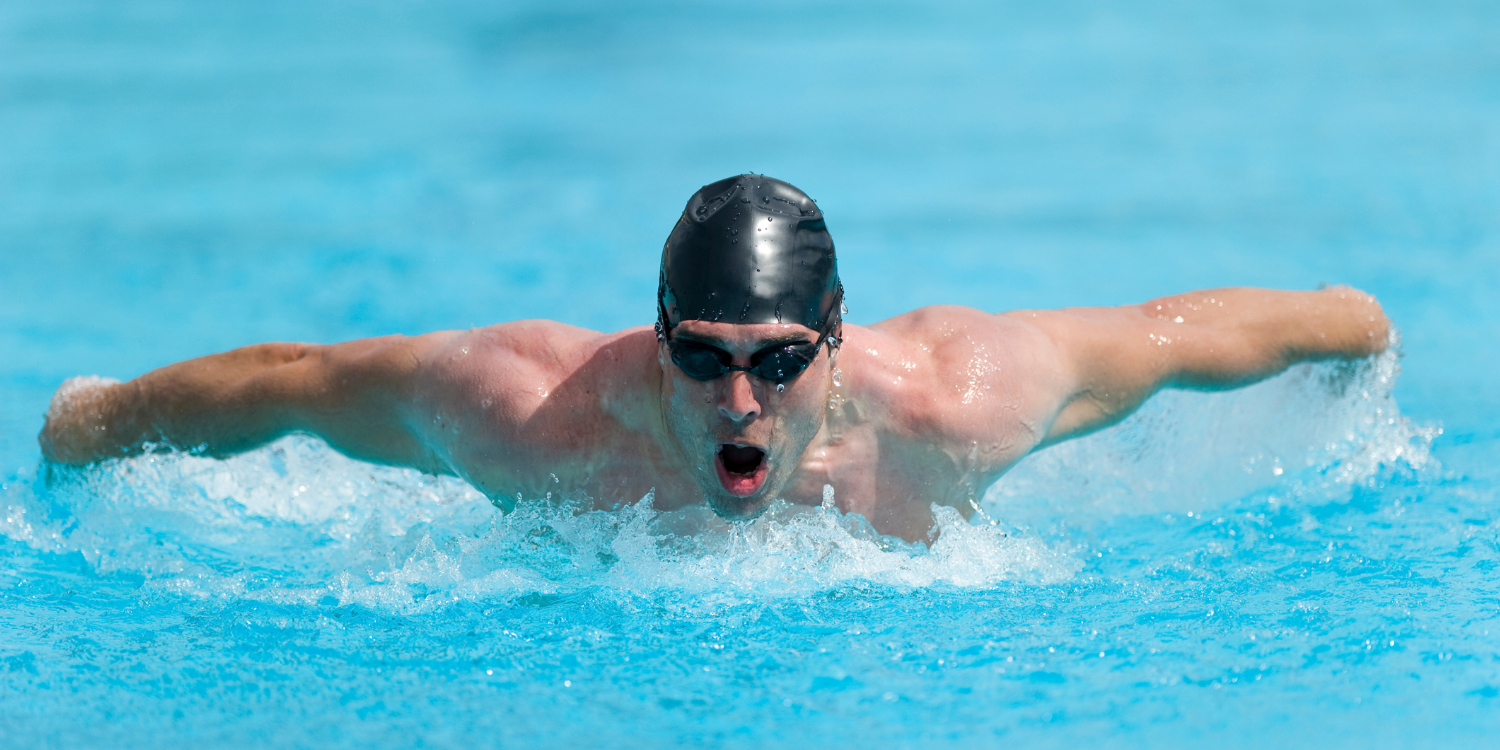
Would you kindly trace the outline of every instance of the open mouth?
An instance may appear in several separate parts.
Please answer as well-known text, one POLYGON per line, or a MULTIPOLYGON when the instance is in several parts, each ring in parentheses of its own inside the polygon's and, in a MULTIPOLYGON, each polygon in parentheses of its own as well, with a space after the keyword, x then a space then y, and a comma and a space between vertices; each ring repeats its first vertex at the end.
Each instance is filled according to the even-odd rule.
POLYGON ((748 497, 760 489, 767 476, 767 464, 764 451, 755 447, 730 444, 722 444, 717 454, 715 463, 721 485, 730 493, 738 497, 748 497))

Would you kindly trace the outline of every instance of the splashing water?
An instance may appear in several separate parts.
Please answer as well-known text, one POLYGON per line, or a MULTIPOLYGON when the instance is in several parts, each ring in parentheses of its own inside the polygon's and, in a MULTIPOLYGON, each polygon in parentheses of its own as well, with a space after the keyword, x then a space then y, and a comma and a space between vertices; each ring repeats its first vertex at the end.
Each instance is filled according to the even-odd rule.
POLYGON ((788 3, 761 7, 697 3, 139 3, 10 3, 0 8, 3 268, 0 471, 0 745, 8 747, 850 747, 1486 747, 1500 729, 1500 443, 1495 336, 1500 225, 1493 162, 1497 3, 911 4, 788 3), (334 341, 540 317, 611 331, 654 318, 656 252, 685 195, 709 178, 766 168, 820 195, 840 245, 842 277, 867 323, 934 303, 1015 308, 1122 302, 1226 281, 1299 288, 1343 280, 1377 294, 1411 344, 1402 407, 1448 421, 1445 434, 1405 422, 1389 397, 1394 358, 1370 368, 1309 367, 1239 393, 1163 393, 1126 424, 1031 456, 982 496, 969 524, 945 512, 932 547, 904 546, 871 534, 857 518, 786 505, 745 526, 700 511, 583 513, 531 499, 504 517, 461 483, 346 461, 317 441, 294 438, 227 462, 166 455, 36 476, 38 418, 62 377, 84 370, 119 376, 260 340, 334 341), (816 78, 815 85, 775 89, 769 109, 725 84, 725 59, 816 78), (795 112, 795 134, 758 135, 795 112))
POLYGON ((934 507, 938 538, 932 548, 878 535, 860 516, 843 516, 828 503, 816 509, 780 503, 751 523, 727 524, 702 507, 664 514, 653 510, 649 496, 625 510, 580 512, 572 505, 529 499, 504 516, 481 494, 458 480, 352 461, 310 437, 291 437, 253 453, 223 461, 187 455, 149 454, 82 471, 59 468, 31 494, 23 482, 12 487, 0 533, 50 554, 79 553, 98 574, 142 575, 150 589, 200 597, 308 604, 332 599, 397 613, 428 612, 457 602, 598 589, 636 595, 664 591, 731 597, 798 596, 855 582, 910 588, 940 584, 980 588, 1011 580, 1038 585, 1068 580, 1081 568, 1080 560, 1054 548, 1035 531, 1060 521, 1078 526, 1120 514, 1209 511, 1262 491, 1268 508, 1312 498, 1343 497, 1380 472, 1429 470, 1428 447, 1437 430, 1412 425, 1398 413, 1390 394, 1398 364, 1394 351, 1372 361, 1341 366, 1305 365, 1261 386, 1227 394, 1165 393, 1118 428, 1033 455, 989 491, 978 518, 1001 519, 971 526, 951 508, 934 507))
POLYGON ((653 510, 650 495, 624 511, 583 511, 530 498, 509 514, 500 514, 486 498, 459 480, 350 461, 313 438, 292 437, 250 454, 225 461, 182 455, 150 455, 112 462, 89 472, 54 471, 51 488, 11 506, 0 531, 50 554, 80 553, 99 574, 128 573, 146 577, 152 589, 200 596, 294 604, 315 603, 327 597, 398 613, 430 611, 453 603, 540 593, 554 595, 598 587, 636 595, 658 591, 759 597, 801 595, 858 580, 907 588, 934 585, 982 586, 1005 580, 1056 581, 1071 575, 1078 565, 1034 540, 1011 539, 993 528, 969 526, 952 508, 937 509, 938 542, 931 548, 879 535, 860 517, 779 502, 752 523, 728 524, 703 507, 666 513, 653 510))
POLYGON ((1338 364, 1304 364, 1256 387, 1217 393, 1163 391, 1117 428, 1055 446, 1025 459, 987 493, 985 503, 991 514, 1019 523, 1037 513, 1041 518, 1063 514, 1074 519, 1133 513, 1208 511, 1264 490, 1269 505, 1326 497, 1349 497, 1355 488, 1384 472, 1431 472, 1431 443, 1441 432, 1440 427, 1416 425, 1402 415, 1392 395, 1399 370, 1399 341, 1393 331, 1389 350, 1378 358, 1338 364))
MULTIPOLYGON (((878 535, 862 517, 839 514, 828 486, 820 508, 777 503, 753 523, 728 523, 702 507, 662 513, 647 498, 612 513, 527 498, 507 515, 461 481, 351 461, 314 439, 295 436, 229 461, 160 453, 6 483, 0 539, 36 579, 7 589, 47 599, 84 586, 135 604, 119 634, 84 610, 87 629, 65 637, 103 642, 83 663, 109 670, 138 627, 162 632, 160 652, 141 661, 138 692, 190 706, 196 721, 251 737, 271 731, 251 717, 223 715, 223 691, 239 681, 287 680, 282 697, 333 717, 372 680, 421 678, 423 700, 487 706, 486 690, 520 703, 500 718, 462 714, 512 741, 556 734, 581 740, 609 724, 673 743, 686 737, 659 713, 677 706, 725 731, 802 710, 813 736, 849 736, 840 715, 866 702, 932 701, 954 690, 996 694, 1013 706, 1075 705, 1195 684, 1256 684, 1283 674, 1334 691, 1338 675, 1306 666, 1308 648, 1398 650, 1420 635, 1326 619, 1322 607, 1366 600, 1364 576, 1417 576, 1412 563, 1377 557, 1379 524, 1403 506, 1361 497, 1442 479, 1427 447, 1437 431, 1403 419, 1390 396, 1398 359, 1391 352, 1368 363, 1302 366, 1266 383, 1230 394, 1165 393, 1117 428, 1036 454, 990 489, 972 523, 950 508, 935 508, 936 540, 929 546, 878 535), (522 696, 585 689, 619 706, 560 729, 556 713, 524 714, 522 696), (166 686, 183 679, 183 660, 220 675, 199 695, 166 686), (222 635, 171 636, 182 612, 197 612, 222 635), (233 655, 254 643, 270 660, 252 669, 233 655), (51 572, 47 560, 81 560, 75 572, 51 572), (737 690, 756 697, 746 703, 721 702, 737 690)), ((75 684, 75 699, 119 702, 119 689, 90 687, 48 665, 81 663, 55 650, 56 635, 30 643, 0 683, 24 694, 55 696, 39 684, 75 684)), ((289 736, 334 744, 381 737, 337 718, 325 737, 311 721, 289 736)), ((912 725, 871 720, 856 735, 918 737, 912 725)), ((88 734, 124 745, 156 725, 144 717, 122 734, 88 734)), ((52 632, 75 633, 69 621, 43 616, 52 632)), ((372 696, 361 715, 388 715, 372 696)))
MULTIPOLYGON (((1394 350, 1376 359, 1347 365, 1304 365, 1260 386, 1223 394, 1164 392, 1118 428, 1046 450, 1027 459, 988 492, 979 516, 1005 522, 971 525, 950 508, 934 507, 937 540, 932 549, 877 534, 861 516, 843 516, 827 502, 816 510, 779 502, 753 523, 725 523, 703 507, 668 513, 653 510, 650 495, 626 510, 581 512, 571 504, 528 498, 507 516, 462 481, 348 460, 317 439, 295 436, 229 461, 177 454, 149 454, 83 470, 54 467, 40 484, 13 483, 0 533, 50 554, 79 553, 96 572, 144 575, 153 589, 282 603, 313 603, 328 597, 397 612, 428 611, 454 602, 601 588, 639 594, 659 590, 753 596, 800 595, 856 581, 901 587, 952 585, 978 588, 1009 580, 1046 585, 1071 578, 1081 564, 1026 530, 1060 519, 1076 525, 1121 514, 1209 511, 1261 492, 1268 507, 1345 496, 1381 472, 1431 472, 1430 443, 1438 429, 1413 425, 1399 414, 1391 395, 1398 364, 1394 350)), ((95 381, 80 378, 58 394, 61 401, 95 381)))

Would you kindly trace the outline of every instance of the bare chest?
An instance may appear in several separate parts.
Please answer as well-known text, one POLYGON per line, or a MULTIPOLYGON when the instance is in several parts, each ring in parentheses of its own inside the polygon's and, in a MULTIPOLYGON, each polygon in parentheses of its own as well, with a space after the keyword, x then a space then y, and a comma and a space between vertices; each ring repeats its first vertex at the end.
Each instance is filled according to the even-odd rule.
POLYGON ((788 502, 816 505, 829 493, 840 512, 862 514, 878 531, 912 540, 927 538, 933 524, 931 504, 954 506, 966 517, 972 513, 988 482, 997 474, 992 465, 981 466, 962 450, 949 450, 936 443, 902 440, 871 430, 853 430, 807 452, 797 475, 783 493, 788 502))
MULTIPOLYGON (((582 501, 586 507, 605 510, 633 504, 650 495, 657 510, 670 510, 703 503, 703 479, 694 472, 714 472, 713 466, 695 467, 650 431, 621 429, 617 423, 599 422, 562 434, 532 432, 532 440, 519 440, 502 429, 481 429, 468 434, 458 473, 506 509, 520 500, 582 501)), ((950 505, 969 516, 988 482, 997 474, 992 460, 982 463, 963 451, 920 436, 892 435, 879 420, 865 419, 852 412, 849 420, 830 420, 799 459, 797 469, 779 495, 789 502, 817 507, 830 489, 837 509, 866 517, 878 531, 912 540, 926 538, 932 526, 931 504, 950 505)))

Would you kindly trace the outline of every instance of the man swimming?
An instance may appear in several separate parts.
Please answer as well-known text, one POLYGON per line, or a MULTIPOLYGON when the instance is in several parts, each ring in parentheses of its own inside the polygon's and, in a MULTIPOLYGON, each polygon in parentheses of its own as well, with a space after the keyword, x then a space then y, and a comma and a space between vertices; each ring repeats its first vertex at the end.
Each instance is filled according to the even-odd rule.
POLYGON ((815 202, 787 182, 745 174, 705 186, 691 198, 663 248, 656 325, 603 334, 548 321, 519 321, 473 330, 375 338, 330 345, 270 343, 173 364, 124 383, 72 380, 55 395, 39 440, 46 459, 81 465, 161 446, 223 456, 248 450, 295 431, 314 434, 350 457, 462 477, 508 510, 519 497, 574 496, 603 509, 654 493, 655 508, 670 509, 705 501, 726 519, 754 518, 776 498, 816 506, 830 485, 840 511, 863 514, 879 532, 919 540, 932 529, 931 502, 954 506, 968 516, 984 489, 1029 452, 1116 423, 1163 387, 1212 389, 1245 386, 1305 360, 1366 357, 1386 348, 1388 321, 1373 297, 1345 286, 1301 293, 1241 288, 1195 292, 1124 307, 990 313, 957 306, 930 306, 865 327, 841 323, 842 292, 831 238, 815 202))

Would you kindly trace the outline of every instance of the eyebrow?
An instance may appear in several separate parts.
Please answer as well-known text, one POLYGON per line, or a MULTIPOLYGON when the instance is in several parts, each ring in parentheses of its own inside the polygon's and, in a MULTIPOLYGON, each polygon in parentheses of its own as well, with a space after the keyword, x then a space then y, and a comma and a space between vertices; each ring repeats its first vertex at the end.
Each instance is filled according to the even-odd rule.
MULTIPOLYGON (((803 337, 792 334, 788 334, 760 341, 751 352, 757 352, 774 347, 796 344, 809 344, 814 343, 803 337)), ((713 346, 727 350, 727 344, 724 340, 713 337, 707 337, 699 336, 687 333, 675 336, 680 339, 713 346)))

